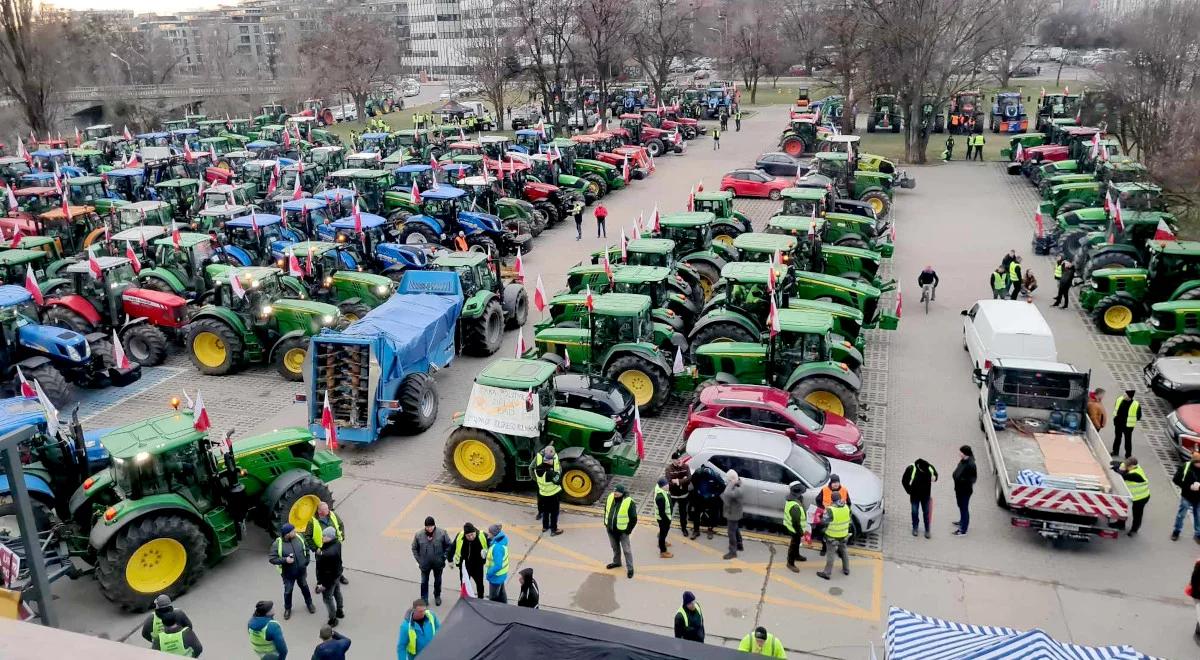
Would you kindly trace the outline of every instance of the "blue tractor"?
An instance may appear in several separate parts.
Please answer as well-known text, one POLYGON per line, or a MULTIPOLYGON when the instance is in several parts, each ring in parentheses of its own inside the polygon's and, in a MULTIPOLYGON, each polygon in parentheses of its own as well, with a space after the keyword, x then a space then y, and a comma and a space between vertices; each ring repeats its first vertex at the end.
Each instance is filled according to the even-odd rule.
POLYGON ((732 106, 732 98, 724 87, 709 87, 705 93, 705 118, 710 119, 718 118, 722 113, 723 109, 727 114, 732 106))
POLYGON ((994 97, 990 117, 990 128, 993 133, 1009 133, 1014 134, 1027 132, 1028 128, 1028 117, 1023 103, 1022 94, 1018 92, 999 92, 994 97))
POLYGON ((0 373, 9 393, 21 393, 21 375, 30 383, 37 381, 53 404, 59 407, 67 405, 73 398, 72 385, 99 387, 108 384, 123 386, 140 379, 140 366, 135 363, 128 368, 112 367, 113 346, 104 333, 82 334, 62 328, 39 324, 37 308, 30 293, 22 287, 13 285, 0 285, 0 373))
POLYGON ((318 240, 337 243, 346 246, 339 258, 355 264, 352 269, 361 269, 387 276, 398 281, 403 272, 412 269, 422 270, 426 267, 428 259, 427 248, 421 245, 407 245, 390 242, 394 225, 376 214, 360 213, 361 234, 356 228, 354 217, 345 217, 316 228, 318 240))
POLYGON ((355 323, 340 331, 326 330, 311 339, 305 366, 307 417, 310 428, 318 438, 326 437, 321 418, 326 399, 332 412, 339 442, 365 444, 377 441, 389 426, 400 433, 413 434, 428 430, 436 420, 439 404, 432 373, 448 366, 456 355, 456 323, 464 301, 458 275, 454 272, 416 271, 406 273, 396 294, 355 323))
POLYGON ((405 218, 398 241, 407 244, 432 243, 446 245, 451 244, 456 234, 461 230, 472 249, 504 256, 516 253, 518 247, 528 254, 533 236, 529 233, 517 234, 507 229, 497 215, 461 209, 466 192, 459 188, 442 184, 438 188, 422 192, 422 213, 405 218))
POLYGON ((402 192, 410 192, 415 182, 420 191, 433 187, 433 177, 432 166, 428 164, 408 164, 393 169, 393 183, 390 190, 402 192))
POLYGON ((316 236, 316 228, 339 216, 330 213, 329 204, 325 200, 313 197, 306 197, 298 200, 289 200, 280 204, 279 213, 289 227, 308 237, 316 236))
POLYGON ((305 236, 297 229, 283 226, 282 219, 279 215, 260 213, 253 213, 228 220, 224 226, 224 245, 217 249, 218 254, 227 255, 229 260, 240 266, 273 265, 275 259, 273 254, 284 249, 289 244, 305 240, 305 236))

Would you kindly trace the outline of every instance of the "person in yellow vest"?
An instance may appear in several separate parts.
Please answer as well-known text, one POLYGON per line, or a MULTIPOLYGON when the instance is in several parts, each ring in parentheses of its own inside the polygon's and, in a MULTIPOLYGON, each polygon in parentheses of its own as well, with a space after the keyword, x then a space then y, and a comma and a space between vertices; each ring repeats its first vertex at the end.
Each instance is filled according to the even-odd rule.
POLYGON ((150 613, 144 621, 141 633, 143 638, 149 642, 153 642, 157 635, 162 632, 163 626, 162 617, 169 612, 173 612, 178 622, 184 626, 194 630, 194 626, 187 615, 181 610, 174 608, 170 597, 166 594, 159 594, 154 601, 154 611, 150 613))
POLYGON ((538 489, 538 510, 541 515, 542 526, 543 532, 549 531, 553 537, 559 535, 563 532, 558 527, 558 521, 560 506, 562 472, 561 463, 553 447, 548 445, 544 450, 537 455, 532 469, 534 478, 538 489))
POLYGON ((975 160, 982 161, 983 159, 983 148, 986 142, 985 137, 981 131, 974 136, 975 144, 975 160))
POLYGON ((824 535, 827 542, 826 562, 824 570, 816 574, 820 577, 829 581, 833 567, 835 555, 840 556, 844 575, 849 575, 849 563, 846 545, 851 529, 851 512, 839 493, 835 492, 830 506, 825 511, 824 518, 826 525, 824 535))
POLYGON ((1007 276, 1010 289, 1010 300, 1016 300, 1020 294, 1023 277, 1021 261, 1023 259, 1019 256, 1015 256, 1009 263, 1007 276))
POLYGON ((1142 522, 1144 509, 1150 498, 1150 488, 1147 475, 1136 458, 1132 456, 1119 463, 1114 462, 1114 469, 1121 476, 1130 492, 1133 505, 1131 525, 1127 533, 1128 536, 1135 536, 1139 530, 1142 522))
POLYGON ((285 611, 284 620, 290 619, 291 615, 292 598, 294 587, 298 585, 305 601, 309 614, 316 612, 307 580, 307 570, 310 560, 310 551, 303 537, 297 533, 294 525, 287 523, 282 526, 280 535, 270 547, 268 558, 270 563, 275 565, 282 578, 285 611))
POLYGON ((632 497, 628 496, 626 487, 622 484, 618 484, 606 500, 603 519, 613 553, 613 560, 605 568, 610 569, 622 567, 621 553, 623 553, 627 570, 627 577, 631 579, 634 575, 634 570, 630 539, 630 535, 637 523, 637 513, 632 497))
POLYGON ((810 533, 802 498, 805 488, 801 483, 797 482, 791 485, 789 494, 785 502, 783 518, 784 525, 790 536, 789 546, 787 556, 787 568, 796 573, 800 572, 795 562, 808 560, 799 551, 801 543, 810 533))
POLYGON ((425 600, 418 598, 413 603, 412 609, 407 613, 400 627, 397 645, 397 660, 414 660, 424 648, 430 644, 441 626, 441 622, 433 611, 429 610, 425 600))
POLYGON ((470 521, 463 525, 463 531, 456 536, 454 543, 454 554, 451 562, 460 569, 460 575, 464 573, 475 583, 476 597, 483 598, 485 594, 483 586, 483 578, 489 540, 486 534, 479 531, 470 521))
POLYGON ((738 651, 773 658, 787 659, 786 652, 782 643, 777 637, 770 633, 763 627, 759 625, 754 632, 743 637, 738 647, 738 651))
POLYGON ((1112 420, 1114 429, 1114 440, 1110 454, 1117 456, 1123 439, 1124 443, 1124 458, 1129 459, 1132 453, 1132 436, 1133 430, 1142 416, 1140 402, 1135 399, 1135 389, 1127 389, 1124 394, 1116 399, 1112 420))
POLYGON ((1008 284, 1008 277, 1004 266, 999 266, 989 275, 989 285, 993 294, 993 299, 1004 299, 1008 284))
POLYGON ((674 619, 674 638, 704 643, 705 637, 705 632, 703 614, 694 594, 690 591, 685 591, 682 596, 682 605, 677 612, 674 619))
POLYGON ((655 485, 654 492, 655 517, 658 524, 658 544, 660 552, 660 558, 671 558, 674 556, 666 549, 671 545, 666 539, 669 532, 674 513, 673 502, 665 488, 668 483, 666 477, 661 477, 655 485))
POLYGON ((189 626, 185 626, 178 620, 176 611, 165 612, 162 617, 163 629, 153 641, 151 648, 168 654, 186 657, 200 657, 203 647, 198 638, 189 626))
POLYGON ((273 602, 269 600, 256 602, 254 614, 249 620, 247 626, 252 651, 259 658, 270 656, 276 658, 287 658, 288 648, 280 624, 274 619, 273 602))
POLYGON ((488 535, 490 542, 486 563, 486 577, 489 587, 489 600, 503 603, 507 603, 506 584, 510 561, 510 555, 508 545, 509 541, 502 529, 502 525, 498 523, 491 525, 488 529, 488 535))
MULTIPOLYGON (((345 534, 344 525, 336 513, 332 511, 328 503, 320 502, 309 528, 311 545, 319 551, 323 544, 323 528, 332 526, 336 533, 337 542, 344 544, 345 534)), ((348 580, 343 573, 339 580, 342 585, 348 584, 348 580)))

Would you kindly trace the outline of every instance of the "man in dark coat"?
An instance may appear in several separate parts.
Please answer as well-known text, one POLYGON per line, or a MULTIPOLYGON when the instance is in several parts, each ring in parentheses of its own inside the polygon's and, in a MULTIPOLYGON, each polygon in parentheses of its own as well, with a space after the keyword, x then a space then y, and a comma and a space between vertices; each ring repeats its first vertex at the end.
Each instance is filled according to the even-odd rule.
POLYGON ((527 567, 519 571, 520 594, 517 603, 518 607, 538 608, 540 601, 540 591, 537 582, 534 578, 533 573, 533 568, 527 567))
POLYGON ((676 613, 674 620, 674 638, 688 640, 703 643, 705 639, 705 632, 703 614, 693 593, 689 591, 684 591, 682 599, 682 605, 676 613))
POLYGON ((931 496, 932 484, 938 480, 938 474, 935 468, 924 459, 919 458, 905 469, 902 478, 902 487, 910 495, 912 530, 912 535, 917 537, 922 513, 925 526, 925 538, 931 538, 931 496))
POLYGON ((955 523, 958 528, 953 535, 960 536, 967 534, 970 520, 969 511, 969 503, 977 477, 977 471, 973 454, 973 449, 968 445, 962 445, 960 449, 960 461, 956 466, 952 476, 957 504, 960 515, 959 520, 955 523))
POLYGON ((337 626, 339 619, 344 618, 343 601, 340 579, 343 571, 342 546, 338 540, 336 530, 331 527, 326 527, 323 531, 323 544, 317 551, 316 564, 316 590, 322 597, 327 609, 328 617, 327 624, 331 627, 337 626))
POLYGON ((289 523, 281 527, 281 536, 272 543, 269 550, 269 562, 277 567, 281 575, 283 583, 284 611, 284 620, 290 619, 294 586, 299 586, 307 608, 310 614, 316 612, 307 580, 307 569, 310 559, 310 551, 303 537, 297 534, 295 526, 289 523))

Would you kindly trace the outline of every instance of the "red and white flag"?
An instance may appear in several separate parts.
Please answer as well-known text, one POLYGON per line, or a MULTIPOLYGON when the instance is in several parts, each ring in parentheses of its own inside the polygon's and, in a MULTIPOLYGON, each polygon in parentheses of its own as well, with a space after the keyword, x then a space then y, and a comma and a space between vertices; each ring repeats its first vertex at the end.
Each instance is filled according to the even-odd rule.
POLYGON ((177 249, 181 249, 181 231, 177 228, 173 228, 171 237, 173 246, 177 249))
POLYGON ((627 185, 631 179, 630 165, 628 156, 625 156, 623 160, 622 173, 623 179, 627 185))
POLYGON ((245 289, 241 283, 236 268, 231 268, 229 272, 231 292, 239 299, 243 299, 246 295, 245 289))
POLYGON ((606 246, 602 259, 603 261, 603 266, 605 275, 609 284, 609 288, 612 288, 614 281, 614 274, 609 257, 610 251, 610 247, 606 246))
POLYGON ((210 143, 209 154, 212 165, 216 165, 217 161, 217 154, 215 150, 215 145, 210 143))
POLYGON ((692 212, 694 209, 695 196, 696 192, 695 187, 692 187, 689 192, 687 203, 687 211, 692 212))
POLYGON ((534 296, 534 306, 540 313, 544 313, 545 308, 547 307, 548 301, 541 275, 539 274, 536 281, 534 296))
POLYGON ((125 165, 126 168, 135 168, 142 167, 137 153, 133 153, 130 158, 125 165))
POLYGON ((638 458, 641 460, 645 458, 645 440, 640 418, 639 406, 634 405, 634 415, 632 431, 635 439, 638 458))
POLYGON ((303 167, 301 163, 299 170, 296 175, 293 188, 292 195, 292 200, 299 200, 303 198, 302 180, 303 176, 303 167))
POLYGON ((132 140, 133 137, 127 125, 124 125, 123 130, 123 138, 126 140, 132 140))
POLYGON ((897 286, 897 292, 896 301, 895 316, 899 319, 902 314, 902 292, 900 283, 898 281, 897 286))
MULTIPOLYGON (((197 431, 202 433, 208 431, 211 427, 210 419, 203 401, 202 393, 197 389, 197 395, 193 409, 193 428, 197 431)), ((227 444, 231 445, 231 441, 227 444)))
POLYGON ((1019 142, 1015 151, 1013 160, 1018 163, 1023 161, 1024 157, 1024 149, 1023 144, 1019 142))
POLYGON ((437 159, 431 155, 430 166, 431 164, 432 171, 436 172, 442 169, 441 163, 437 159))
POLYGON ((696 188, 696 192, 703 192, 704 188, 702 179, 700 179, 696 188))
POLYGON ((291 136, 289 130, 285 129, 282 134, 282 145, 285 151, 291 149, 291 136))
POLYGON ((330 405, 328 389, 324 394, 324 398, 321 419, 321 426, 325 433, 327 446, 329 450, 334 451, 338 450, 339 445, 337 437, 337 429, 332 409, 330 405))
POLYGON ((471 592, 470 594, 468 573, 465 566, 461 566, 460 569, 461 582, 460 587, 460 598, 472 598, 471 592))
POLYGON ((303 271, 298 260, 293 251, 288 251, 288 265, 289 275, 296 277, 303 277, 303 271))
POLYGON ((82 144, 82 136, 77 126, 75 129, 75 146, 78 147, 82 144))
POLYGON ((652 231, 656 234, 661 233, 660 214, 657 205, 655 205, 652 216, 652 231))
POLYGON ((1121 205, 1119 197, 1113 200, 1113 220, 1115 228, 1123 233, 1125 230, 1121 205))
POLYGON ((94 253, 94 247, 88 247, 88 266, 91 276, 95 279, 101 279, 102 275, 102 268, 94 253))
POLYGON ((118 334, 114 328, 113 333, 113 361, 116 368, 123 369, 127 369, 131 367, 130 362, 126 354, 118 334))
POLYGON ((628 241, 627 237, 623 228, 621 230, 621 243, 620 241, 621 259, 622 263, 627 263, 628 259, 628 254, 627 247, 628 241))
POLYGON ((594 297, 590 288, 590 284, 586 286, 585 300, 584 298, 585 306, 590 314, 594 309, 594 297))
POLYGON ((310 243, 308 250, 305 267, 305 275, 311 276, 313 272, 313 256, 314 248, 310 243))
POLYGON ((1112 211, 1112 201, 1110 193, 1106 192, 1103 199, 1103 208, 1107 214, 1112 211))
POLYGON ((518 338, 515 347, 515 357, 520 358, 524 355, 527 349, 526 343, 523 331, 521 328, 518 333, 518 338))
POLYGON ((44 298, 39 285, 34 274, 34 268, 27 268, 24 287, 30 294, 37 305, 40 306, 44 304, 44 298))
POLYGON ((63 215, 64 221, 69 223, 72 218, 69 205, 69 188, 64 190, 61 192, 60 203, 60 209, 63 215))
POLYGON ((1042 238, 1044 235, 1044 220, 1039 206, 1035 211, 1035 230, 1037 238, 1042 238))
POLYGON ((357 235, 363 235, 363 229, 361 213, 358 206, 357 197, 352 204, 352 215, 354 223, 354 228, 357 235))
POLYGON ((536 129, 540 137, 545 138, 546 136, 546 131, 544 119, 539 119, 536 129))
POLYGON ((17 141, 17 147, 18 151, 17 155, 25 160, 27 164, 32 165, 33 161, 32 155, 29 152, 25 147, 23 142, 19 138, 17 141))
POLYGON ((603 119, 598 119, 598 120, 591 131, 592 134, 596 134, 600 133, 603 129, 603 119))
POLYGON ((125 256, 129 260, 135 275, 140 273, 141 265, 137 255, 132 246, 131 242, 127 240, 127 244, 125 256))
POLYGON ((34 387, 35 393, 39 402, 43 406, 45 413, 47 428, 47 434, 51 437, 56 436, 59 428, 58 411, 44 391, 39 381, 34 380, 34 387))
POLYGON ((23 233, 18 229, 16 229, 12 237, 9 247, 11 249, 15 249, 19 247, 24 237, 23 233))
POLYGON ((260 229, 257 220, 256 213, 253 209, 251 212, 250 219, 252 229, 256 236, 260 234, 260 229))
POLYGON ((516 275, 516 281, 523 283, 524 281, 524 275, 523 262, 521 248, 518 247, 514 266, 516 275))
POLYGON ((773 294, 776 289, 777 283, 776 268, 781 257, 778 250, 776 250, 771 259, 768 271, 768 280, 767 284, 768 292, 773 294))
POLYGON ((194 162, 195 156, 186 140, 185 140, 183 145, 184 155, 185 162, 190 163, 194 162))
POLYGON ((780 331, 780 324, 778 310, 775 301, 774 295, 770 295, 768 322, 770 331, 770 335, 773 339, 780 331))
POLYGON ((1159 222, 1156 228, 1153 240, 1170 241, 1176 239, 1176 235, 1170 226, 1165 220, 1160 218, 1159 222))
POLYGON ((410 192, 413 204, 417 205, 421 205, 421 198, 419 189, 415 180, 413 181, 410 192))
POLYGON ((273 169, 271 175, 267 188, 266 195, 270 196, 274 194, 277 188, 278 184, 278 169, 273 169))
POLYGON ((26 379, 19 365, 16 368, 19 380, 20 390, 20 395, 24 398, 37 398, 37 393, 34 387, 26 379))
POLYGON ((10 212, 17 210, 19 205, 12 186, 6 186, 7 204, 10 212))

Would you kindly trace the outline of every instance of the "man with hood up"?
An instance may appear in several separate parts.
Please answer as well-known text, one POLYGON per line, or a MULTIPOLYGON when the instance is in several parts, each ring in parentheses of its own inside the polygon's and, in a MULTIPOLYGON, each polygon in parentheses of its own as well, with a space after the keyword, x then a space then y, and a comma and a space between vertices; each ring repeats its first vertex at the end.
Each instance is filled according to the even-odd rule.
POLYGON ((743 516, 743 493, 741 480, 735 470, 731 469, 726 472, 726 482, 725 489, 721 495, 724 515, 727 521, 727 530, 729 549, 722 559, 729 560, 737 557, 737 553, 744 550, 742 538, 740 531, 740 521, 743 516))
POLYGON ((518 600, 517 605, 521 607, 538 608, 540 600, 540 591, 537 582, 533 576, 533 568, 527 567, 519 571, 520 594, 518 600))
POLYGON ((938 480, 938 474, 935 468, 924 459, 919 458, 905 469, 902 478, 902 487, 910 495, 912 530, 912 535, 917 537, 920 523, 919 513, 923 513, 923 518, 925 526, 925 538, 931 538, 931 496, 932 484, 938 480))

